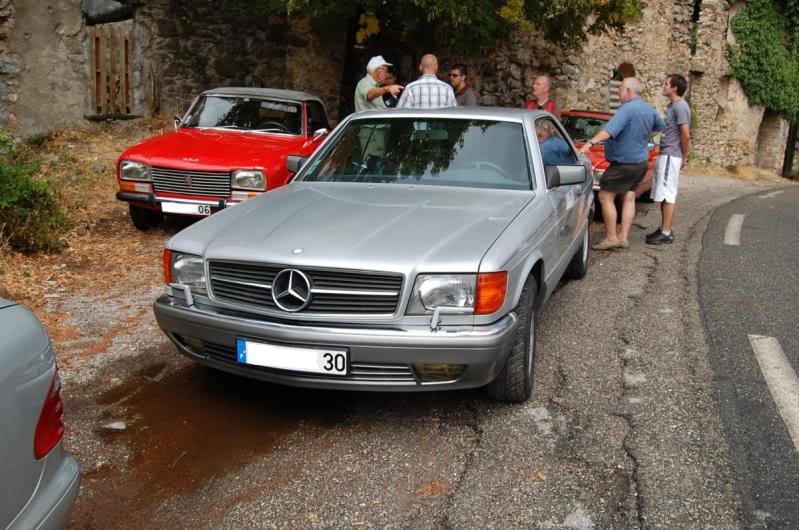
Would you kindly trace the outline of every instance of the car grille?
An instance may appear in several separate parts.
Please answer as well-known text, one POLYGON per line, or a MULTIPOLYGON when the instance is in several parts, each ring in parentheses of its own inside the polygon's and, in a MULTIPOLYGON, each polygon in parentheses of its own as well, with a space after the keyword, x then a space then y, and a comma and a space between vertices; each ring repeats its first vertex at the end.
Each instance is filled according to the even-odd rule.
MULTIPOLYGON (((270 373, 296 375, 308 379, 331 380, 338 380, 354 382, 366 382, 386 384, 416 384, 417 380, 409 365, 400 364, 352 363, 350 367, 350 373, 344 376, 295 372, 256 366, 248 366, 248 368, 270 373)), ((237 364, 237 353, 235 347, 204 342, 202 353, 206 358, 231 364, 237 364)))
POLYGON ((230 197, 230 172, 192 171, 153 167, 151 168, 155 192, 167 192, 196 195, 211 196, 222 198, 230 197))
MULTIPOLYGON (((404 278, 397 274, 328 269, 299 268, 311 281, 310 303, 299 313, 306 314, 352 314, 359 315, 392 314, 396 311, 404 278)), ((271 286, 277 274, 288 267, 268 264, 210 261, 209 266, 210 283, 212 294, 217 300, 266 310, 283 311, 274 301, 271 292, 271 286)))

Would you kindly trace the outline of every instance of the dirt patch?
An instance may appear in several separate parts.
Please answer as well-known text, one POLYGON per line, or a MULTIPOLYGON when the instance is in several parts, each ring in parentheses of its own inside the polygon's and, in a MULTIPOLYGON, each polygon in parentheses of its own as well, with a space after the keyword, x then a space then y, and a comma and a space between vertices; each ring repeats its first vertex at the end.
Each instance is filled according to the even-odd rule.
POLYGON ((337 398, 329 399, 329 395, 311 391, 294 391, 215 371, 193 363, 174 371, 165 363, 154 363, 138 371, 123 382, 94 397, 95 405, 103 408, 95 434, 103 441, 109 454, 123 453, 127 458, 103 463, 85 474, 81 496, 72 512, 70 528, 146 528, 162 504, 168 500, 199 496, 210 482, 228 477, 249 462, 272 452, 283 437, 304 425, 325 423, 335 416, 337 398), (105 429, 100 425, 123 421, 126 429, 120 432, 105 429))
POLYGON ((684 171, 685 176, 722 176, 746 182, 759 183, 773 183, 790 184, 795 182, 784 178, 771 171, 754 166, 734 166, 722 167, 713 165, 699 164, 689 164, 684 171))

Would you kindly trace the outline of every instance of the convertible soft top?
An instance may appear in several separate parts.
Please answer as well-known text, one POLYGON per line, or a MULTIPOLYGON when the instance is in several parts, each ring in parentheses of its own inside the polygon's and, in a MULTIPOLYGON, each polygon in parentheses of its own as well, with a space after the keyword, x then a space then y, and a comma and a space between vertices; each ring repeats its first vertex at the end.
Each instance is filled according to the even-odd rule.
POLYGON ((202 92, 202 95, 218 95, 247 96, 262 97, 306 102, 311 101, 321 102, 320 98, 309 93, 298 91, 268 88, 248 87, 219 87, 202 92))

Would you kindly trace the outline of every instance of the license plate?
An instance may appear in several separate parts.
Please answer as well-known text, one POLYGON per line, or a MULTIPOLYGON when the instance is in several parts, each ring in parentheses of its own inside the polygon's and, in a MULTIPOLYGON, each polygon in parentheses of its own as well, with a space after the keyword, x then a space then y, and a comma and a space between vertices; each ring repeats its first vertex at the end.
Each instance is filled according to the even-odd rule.
POLYGON ((194 204, 188 203, 166 202, 161 202, 162 211, 166 213, 171 213, 186 214, 207 216, 211 214, 211 206, 207 204, 194 204))
POLYGON ((301 372, 316 373, 345 376, 348 371, 348 351, 339 349, 291 347, 247 340, 239 338, 237 342, 237 363, 301 372))

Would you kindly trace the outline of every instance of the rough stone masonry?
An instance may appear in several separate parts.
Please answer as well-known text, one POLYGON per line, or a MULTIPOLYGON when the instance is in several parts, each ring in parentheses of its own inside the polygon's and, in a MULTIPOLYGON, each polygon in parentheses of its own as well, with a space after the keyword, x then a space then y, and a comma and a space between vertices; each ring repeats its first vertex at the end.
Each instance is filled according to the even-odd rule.
MULTIPOLYGON (((319 38, 302 18, 254 17, 237 10, 228 0, 185 2, 174 0, 83 0, 0 0, 0 125, 28 134, 67 126, 86 126, 85 117, 97 113, 93 98, 91 25, 125 24, 133 38, 133 54, 131 63, 132 115, 183 112, 198 91, 221 85, 265 86, 305 90, 320 95, 335 119, 339 105, 340 91, 347 39, 344 30, 319 38)), ((737 80, 729 74, 726 46, 735 41, 728 23, 743 3, 720 0, 650 0, 639 22, 629 25, 623 34, 612 33, 590 37, 581 49, 569 50, 555 46, 534 34, 515 33, 507 44, 477 59, 460 56, 447 50, 435 50, 444 66, 461 60, 469 65, 471 82, 487 105, 520 106, 529 96, 533 78, 545 71, 555 77, 554 96, 563 108, 608 110, 612 74, 621 62, 631 62, 647 88, 646 97, 663 111, 667 102, 658 89, 664 76, 678 72, 690 80, 688 97, 697 117, 693 126, 693 159, 723 166, 755 164, 779 172, 787 139, 788 123, 763 107, 750 105, 737 80)))

